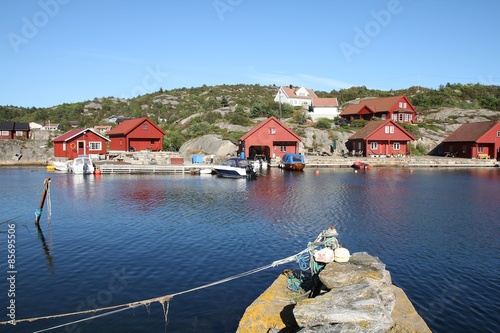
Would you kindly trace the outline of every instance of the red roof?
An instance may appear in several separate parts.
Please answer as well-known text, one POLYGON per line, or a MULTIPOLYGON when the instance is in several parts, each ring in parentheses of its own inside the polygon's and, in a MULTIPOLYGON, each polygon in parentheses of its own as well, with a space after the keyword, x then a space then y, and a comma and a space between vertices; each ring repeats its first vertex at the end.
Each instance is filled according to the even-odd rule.
POLYGON ((318 107, 337 107, 338 105, 338 103, 337 98, 314 98, 313 101, 313 106, 318 107))
POLYGON ((239 139, 243 141, 263 127, 268 123, 272 121, 274 121, 281 125, 283 129, 284 129, 292 135, 299 141, 302 141, 302 138, 295 133, 289 128, 283 124, 276 118, 272 116, 267 119, 263 121, 259 124, 254 127, 248 132, 243 136, 239 139))
POLYGON ((75 137, 80 135, 81 133, 86 134, 83 132, 91 132, 107 141, 111 141, 109 139, 96 132, 92 129, 91 128, 87 128, 85 129, 75 129, 67 132, 53 139, 52 142, 63 142, 68 141, 75 137))
POLYGON ((362 139, 364 140, 368 139, 369 136, 379 129, 384 126, 388 123, 390 123, 401 130, 404 134, 408 136, 411 140, 415 140, 414 136, 408 132, 402 127, 395 122, 391 120, 380 120, 378 121, 372 121, 370 122, 361 129, 356 132, 351 136, 350 136, 348 140, 358 139, 362 139))
POLYGON ((107 133, 109 136, 116 135, 126 135, 133 131, 136 128, 142 124, 146 121, 154 126, 159 131, 164 135, 166 134, 165 131, 164 131, 155 124, 148 118, 146 117, 142 117, 144 118, 138 118, 134 119, 126 120, 122 122, 114 128, 107 133))
POLYGON ((302 96, 296 95, 296 92, 303 87, 294 88, 286 87, 282 87, 282 89, 289 98, 304 99, 314 99, 318 98, 314 91, 311 89, 303 88, 310 94, 307 96, 302 96))
POLYGON ((405 96, 393 96, 391 97, 387 97, 373 98, 361 100, 358 104, 351 104, 345 107, 343 111, 340 114, 341 116, 358 114, 358 113, 363 107, 367 107, 371 111, 374 113, 379 112, 388 111, 396 107, 396 109, 401 110, 405 110, 415 112, 417 111, 412 107, 411 103, 407 100, 405 96), (403 98, 407 103, 407 108, 399 108, 398 104, 403 98))
POLYGON ((462 125, 444 139, 443 142, 476 142, 491 129, 496 125, 496 121, 488 121, 486 122, 466 123, 462 125))

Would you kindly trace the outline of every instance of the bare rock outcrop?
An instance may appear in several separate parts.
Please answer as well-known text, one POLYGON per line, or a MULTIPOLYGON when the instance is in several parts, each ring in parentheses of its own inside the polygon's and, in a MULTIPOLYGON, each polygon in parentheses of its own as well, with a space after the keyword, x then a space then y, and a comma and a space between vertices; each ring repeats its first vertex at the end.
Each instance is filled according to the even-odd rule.
POLYGON ((50 160, 54 160, 53 153, 53 148, 48 148, 46 145, 46 141, 22 140, 0 140, 0 165, 46 165, 50 160))
POLYGON ((431 332, 424 320, 420 317, 411 303, 402 290, 392 284, 390 273, 385 268, 385 264, 378 259, 364 252, 353 254, 348 262, 334 262, 327 264, 319 274, 319 278, 327 290, 314 298, 304 298, 304 293, 300 291, 293 292, 288 288, 287 279, 282 275, 262 294, 247 308, 239 324, 237 333, 279 332, 284 333, 349 333, 353 332, 364 333, 391 333, 414 332, 427 333, 431 332))
POLYGON ((236 154, 238 147, 229 140, 223 140, 220 135, 209 134, 211 135, 205 135, 188 141, 182 145, 179 151, 180 155, 189 160, 193 155, 201 154, 202 155, 213 155, 217 159, 221 159, 229 155, 232 156, 236 156, 236 154))

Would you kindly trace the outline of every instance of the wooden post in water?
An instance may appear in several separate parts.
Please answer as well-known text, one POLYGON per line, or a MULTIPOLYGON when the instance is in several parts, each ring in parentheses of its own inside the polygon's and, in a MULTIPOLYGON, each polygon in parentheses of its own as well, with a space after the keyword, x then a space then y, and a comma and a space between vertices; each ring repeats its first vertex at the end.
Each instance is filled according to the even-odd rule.
POLYGON ((40 228, 39 223, 44 204, 48 190, 49 190, 50 178, 46 178, 44 182, 44 188, 40 202, 39 207, 36 211, 35 209, 35 222, 38 229, 40 228))

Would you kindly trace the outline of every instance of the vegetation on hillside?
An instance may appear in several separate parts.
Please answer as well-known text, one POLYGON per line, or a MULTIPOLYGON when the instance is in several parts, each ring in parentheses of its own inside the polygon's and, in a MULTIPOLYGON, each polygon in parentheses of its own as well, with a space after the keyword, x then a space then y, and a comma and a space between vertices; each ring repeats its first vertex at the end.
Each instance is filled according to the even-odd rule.
MULTIPOLYGON (((48 108, 26 108, 14 106, 0 106, 0 121, 18 121, 44 123, 48 121, 61 124, 61 131, 68 131, 71 127, 70 122, 77 122, 80 129, 97 125, 109 125, 109 119, 116 116, 131 117, 148 117, 156 121, 167 133, 164 149, 176 150, 187 140, 205 134, 220 134, 223 138, 235 141, 241 134, 240 130, 227 130, 228 126, 219 126, 220 122, 229 125, 252 126, 257 118, 273 116, 287 118, 299 128, 307 121, 307 111, 287 105, 280 105, 273 101, 279 87, 273 86, 249 85, 233 85, 207 86, 163 90, 129 99, 122 99, 114 97, 106 97, 75 103, 67 103, 48 108)), ((337 97, 341 105, 358 98, 406 95, 422 116, 429 111, 445 107, 451 108, 500 110, 500 86, 473 84, 448 84, 432 89, 420 87, 411 87, 407 89, 386 91, 369 89, 364 86, 326 92, 320 91, 316 92, 319 97, 337 97)), ((330 128, 332 122, 326 119, 322 119, 313 126, 322 129, 330 128)), ((350 130, 363 125, 354 122, 350 126, 350 130)), ((434 124, 428 123, 418 125, 428 127, 434 124)), ((410 132, 416 130, 409 127, 410 132)))

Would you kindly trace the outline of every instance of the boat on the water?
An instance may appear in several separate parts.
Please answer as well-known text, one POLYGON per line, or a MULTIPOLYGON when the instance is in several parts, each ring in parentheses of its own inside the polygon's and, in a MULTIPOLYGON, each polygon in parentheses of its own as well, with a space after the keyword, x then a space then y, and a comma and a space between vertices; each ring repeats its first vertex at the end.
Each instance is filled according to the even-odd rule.
POLYGON ((95 170, 92 160, 89 156, 81 155, 73 160, 69 166, 70 166, 70 170, 72 173, 79 174, 93 174, 95 170))
POLYGON ((278 166, 283 169, 290 170, 302 171, 305 167, 306 164, 305 161, 304 155, 300 154, 293 154, 289 153, 291 154, 285 154, 282 159, 282 160, 278 166))
POLYGON ((68 172, 70 169, 70 163, 72 162, 66 161, 53 161, 49 164, 53 167, 54 170, 59 171, 68 172))
POLYGON ((258 176, 249 160, 243 159, 235 158, 231 158, 218 165, 213 166, 213 170, 216 172, 219 177, 228 178, 241 178, 254 179, 258 176))
POLYGON ((269 166, 265 155, 255 155, 254 157, 253 164, 253 168, 256 169, 267 169, 268 167, 269 166))
POLYGON ((360 161, 356 161, 350 166, 353 168, 357 170, 365 170, 370 168, 370 165, 367 163, 360 161))

